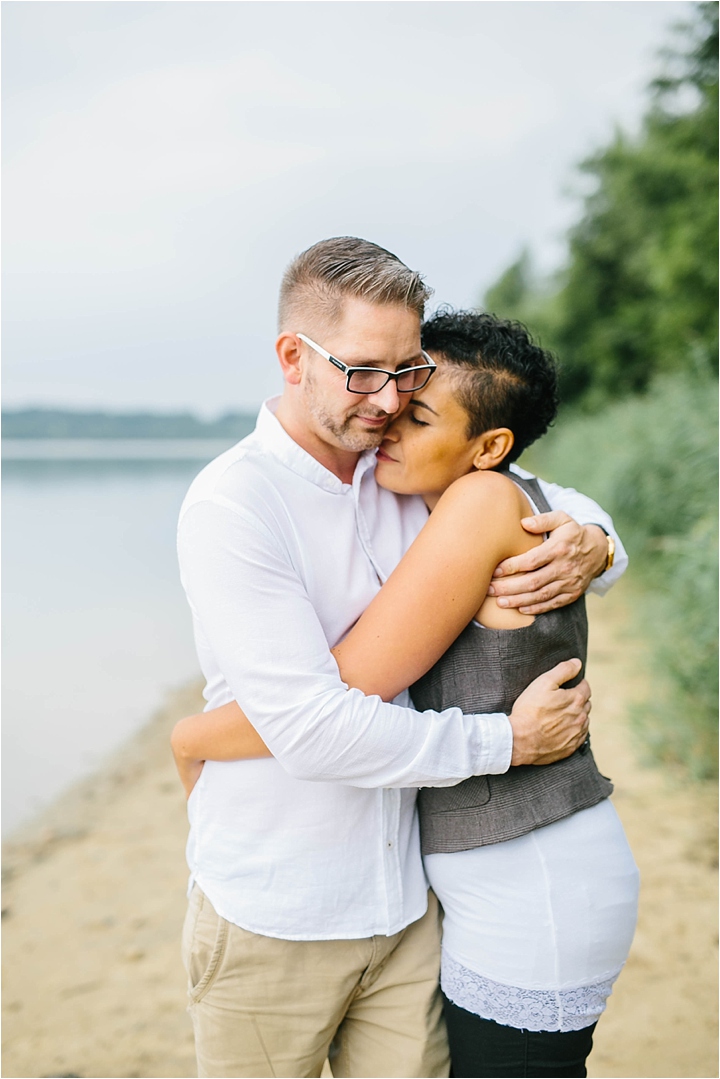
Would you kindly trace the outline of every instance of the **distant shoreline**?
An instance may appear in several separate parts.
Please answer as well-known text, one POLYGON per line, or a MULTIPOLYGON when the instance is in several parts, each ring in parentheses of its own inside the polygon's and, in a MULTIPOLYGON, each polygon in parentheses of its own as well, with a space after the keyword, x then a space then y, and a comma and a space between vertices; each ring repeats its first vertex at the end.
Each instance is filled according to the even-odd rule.
POLYGON ((210 439, 198 437, 180 439, 159 437, 153 438, 2 438, 1 449, 3 462, 56 461, 70 462, 123 461, 208 461, 232 446, 242 436, 210 439))
POLYGON ((2 443, 26 440, 131 440, 135 439, 156 440, 227 440, 229 445, 244 437, 254 429, 257 412, 231 412, 212 420, 204 420, 191 413, 166 414, 146 412, 133 412, 113 413, 101 411, 32 408, 28 409, 3 409, 2 414, 2 443))

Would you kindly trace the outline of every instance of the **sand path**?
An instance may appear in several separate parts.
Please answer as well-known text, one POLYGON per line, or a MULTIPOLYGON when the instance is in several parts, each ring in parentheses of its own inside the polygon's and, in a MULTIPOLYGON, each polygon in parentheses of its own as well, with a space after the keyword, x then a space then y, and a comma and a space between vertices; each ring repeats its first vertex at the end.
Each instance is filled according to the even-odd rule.
MULTIPOLYGON (((167 748, 167 733, 175 718, 199 707, 196 688, 176 693, 162 713, 101 773, 68 793, 39 823, 6 845, 3 903, 4 1033, 3 1076, 188 1077, 196 1074, 178 950, 186 874, 183 856, 186 827, 184 805, 167 748)), ((717 1077, 716 1022, 717 978, 716 802, 713 788, 683 783, 661 771, 640 766, 627 725, 627 703, 648 691, 640 647, 624 635, 624 594, 619 586, 614 595, 591 605, 592 644, 589 671, 594 693, 593 742, 600 768, 616 782, 615 800, 640 866, 643 884, 640 924, 631 956, 599 1028, 589 1070, 592 1077, 717 1077)))

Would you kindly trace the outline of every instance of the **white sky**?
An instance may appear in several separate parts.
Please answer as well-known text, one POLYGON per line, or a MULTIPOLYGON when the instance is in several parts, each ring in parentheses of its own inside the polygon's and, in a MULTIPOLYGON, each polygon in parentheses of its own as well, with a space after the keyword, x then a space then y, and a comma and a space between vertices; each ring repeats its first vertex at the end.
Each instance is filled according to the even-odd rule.
POLYGON ((427 277, 438 302, 471 305, 527 243, 544 268, 561 261, 563 231, 579 212, 567 189, 580 185, 572 166, 610 137, 615 123, 633 129, 646 105, 644 87, 657 70, 656 51, 668 40, 667 27, 689 15, 691 4, 672 0, 446 0, 266 2, 145 2, 34 2, 7 0, 2 5, 3 142, 4 404, 198 411, 207 414, 253 407, 280 387, 274 351, 276 293, 283 268, 294 254, 327 235, 358 234, 386 246, 427 277))

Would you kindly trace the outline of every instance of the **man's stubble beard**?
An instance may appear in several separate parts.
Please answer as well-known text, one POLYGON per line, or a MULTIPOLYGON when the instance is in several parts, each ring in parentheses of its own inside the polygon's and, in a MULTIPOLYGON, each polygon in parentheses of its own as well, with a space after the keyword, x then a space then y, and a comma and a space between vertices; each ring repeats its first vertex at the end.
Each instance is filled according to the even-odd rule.
MULTIPOLYGON (((361 411, 364 416, 386 416, 382 410, 375 409, 362 402, 341 420, 334 416, 323 400, 312 373, 308 370, 304 390, 305 403, 309 413, 322 430, 330 434, 342 448, 354 452, 361 452, 378 447, 383 439, 387 425, 377 430, 365 430, 353 424, 353 418, 361 411)), ((388 425, 392 418, 388 416, 388 425)))

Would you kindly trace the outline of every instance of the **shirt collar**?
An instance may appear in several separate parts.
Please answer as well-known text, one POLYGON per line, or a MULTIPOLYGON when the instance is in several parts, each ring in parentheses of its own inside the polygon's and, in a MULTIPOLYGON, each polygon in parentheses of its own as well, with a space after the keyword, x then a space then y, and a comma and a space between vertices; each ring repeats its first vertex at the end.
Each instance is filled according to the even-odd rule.
POLYGON ((364 474, 376 464, 375 450, 365 451, 359 458, 354 474, 352 485, 344 483, 295 442, 285 430, 274 415, 281 398, 276 396, 265 401, 261 407, 258 417, 255 431, 264 449, 271 453, 293 472, 329 492, 339 494, 343 494, 358 486, 364 474))

